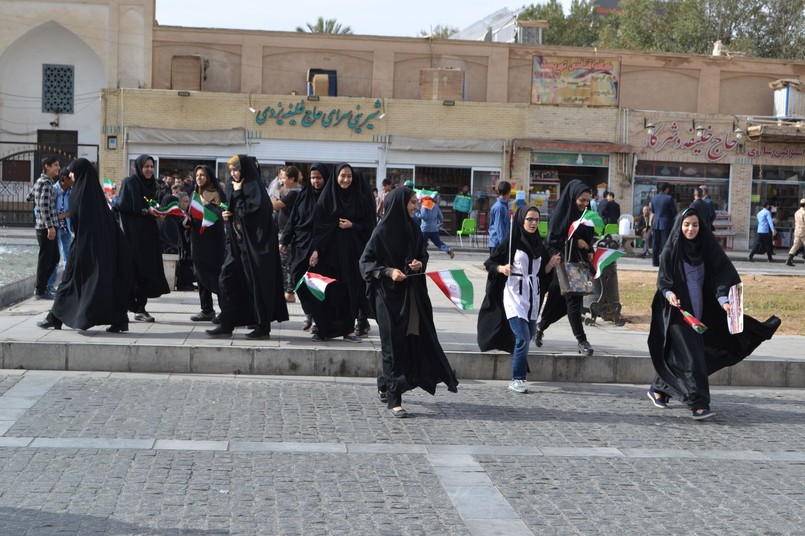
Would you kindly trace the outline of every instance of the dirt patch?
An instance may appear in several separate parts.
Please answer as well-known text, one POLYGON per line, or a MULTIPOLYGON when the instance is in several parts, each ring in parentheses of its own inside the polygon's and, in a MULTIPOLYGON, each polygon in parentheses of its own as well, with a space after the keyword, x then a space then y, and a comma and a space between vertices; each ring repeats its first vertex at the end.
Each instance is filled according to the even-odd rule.
MULTIPOLYGON (((744 284, 745 313, 761 321, 774 314, 783 320, 777 334, 805 336, 805 321, 803 321, 803 296, 805 296, 805 278, 785 276, 776 276, 753 274, 746 274, 741 276, 744 284)), ((618 275, 619 292, 622 306, 622 315, 626 321, 626 328, 648 332, 651 314, 650 307, 656 288, 656 272, 625 270, 619 270, 618 275)))

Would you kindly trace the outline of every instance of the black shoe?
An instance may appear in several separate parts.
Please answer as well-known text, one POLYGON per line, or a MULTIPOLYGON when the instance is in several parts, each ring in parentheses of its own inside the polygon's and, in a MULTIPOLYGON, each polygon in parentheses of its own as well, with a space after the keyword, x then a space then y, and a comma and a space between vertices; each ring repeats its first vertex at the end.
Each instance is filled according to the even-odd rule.
POLYGON ((544 333, 541 329, 537 329, 535 333, 534 341, 537 347, 542 347, 543 345, 543 339, 544 333))
POLYGON ((386 391, 378 391, 378 397, 381 403, 387 403, 388 401, 388 392, 386 391))
POLYGON ((786 265, 789 266, 795 266, 794 262, 793 261, 793 255, 789 255, 788 260, 787 258, 786 265))
POLYGON ((210 321, 214 324, 219 325, 221 324, 221 320, 220 315, 217 315, 210 321))
POLYGON ((312 319, 308 318, 306 318, 302 326, 302 330, 305 331, 307 331, 311 329, 312 325, 312 319))
POLYGON ((770 332, 769 339, 774 334, 781 324, 781 319, 775 316, 771 316, 770 318, 763 322, 764 327, 766 327, 770 332))
POLYGON ((51 300, 55 299, 53 293, 49 291, 45 291, 45 292, 39 294, 35 294, 35 299, 38 300, 51 300))
POLYGON ((361 343, 362 341, 361 337, 355 336, 354 334, 352 335, 347 335, 343 336, 344 341, 348 342, 357 343, 361 343))
POLYGON ((251 339, 270 339, 270 327, 257 326, 254 330, 246 334, 246 338, 251 339))
POLYGON ((748 262, 752 263, 753 262, 753 258, 751 254, 748 258, 748 262))
POLYGON ((124 323, 111 325, 105 330, 110 333, 114 333, 127 332, 129 329, 128 322, 124 323))
POLYGON ((62 326, 62 322, 54 318, 46 317, 45 319, 37 322, 37 326, 43 329, 48 329, 52 328, 56 330, 60 330, 62 326))
POLYGON ((231 336, 233 332, 233 329, 222 326, 224 325, 220 325, 215 328, 206 330, 205 331, 208 336, 215 337, 224 337, 231 336))
POLYGON ((670 397, 666 393, 659 391, 655 390, 652 385, 647 392, 647 396, 652 402, 655 407, 662 408, 667 408, 670 397))
POLYGON ((692 418, 695 420, 705 420, 716 416, 718 414, 708 409, 701 409, 692 409, 692 418))
POLYGON ((150 314, 145 311, 140 311, 142 312, 136 313, 133 318, 137 321, 144 322, 155 322, 155 319, 150 314))
POLYGON ((190 316, 190 320, 195 322, 208 321, 212 321, 216 316, 214 312, 205 312, 204 311, 190 316))
POLYGON ((587 340, 578 343, 578 350, 579 354, 585 354, 589 356, 593 355, 594 350, 587 340))

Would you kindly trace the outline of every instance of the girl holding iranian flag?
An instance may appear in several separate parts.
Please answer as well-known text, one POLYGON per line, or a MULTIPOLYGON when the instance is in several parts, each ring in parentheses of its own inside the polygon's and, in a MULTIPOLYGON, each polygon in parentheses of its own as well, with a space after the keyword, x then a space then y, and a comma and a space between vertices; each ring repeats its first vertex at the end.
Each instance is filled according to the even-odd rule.
POLYGON ((498 245, 484 265, 489 273, 485 297, 478 316, 478 344, 482 351, 497 349, 512 353, 512 379, 508 389, 519 394, 527 393, 526 376, 528 369, 527 359, 530 340, 534 337, 541 301, 542 282, 560 260, 559 253, 550 257, 537 231, 541 213, 536 206, 518 208, 511 230, 511 240, 498 245))
POLYGON ((411 217, 417 209, 417 200, 414 191, 406 186, 391 191, 384 200, 385 214, 372 233, 360 259, 360 272, 366 284, 369 303, 379 328, 382 360, 382 370, 378 378, 379 399, 386 403, 391 415, 398 418, 408 417, 408 413, 402 406, 402 394, 419 386, 434 395, 437 383, 444 382, 449 390, 456 393, 458 382, 440 344, 433 320, 433 313, 424 274, 429 256, 420 227, 411 217))
MULTIPOLYGON (((593 258, 592 242, 594 235, 594 228, 590 222, 595 218, 601 219, 596 213, 588 210, 591 197, 591 188, 578 179, 573 179, 565 186, 549 219, 549 228, 546 244, 551 255, 560 254, 564 256, 564 251, 569 248, 570 256, 564 261, 581 262, 591 262, 593 258), (587 214, 591 214, 591 221, 584 218, 587 214), (569 231, 574 223, 574 229, 569 231)), ((536 329, 535 342, 538 347, 542 346, 544 333, 548 327, 566 315, 577 342, 578 353, 589 356, 593 354, 593 348, 587 340, 582 321, 583 296, 561 295, 558 279, 555 272, 551 280, 541 317, 536 329)))
POLYGON ((648 397, 656 407, 667 408, 672 395, 679 398, 690 408, 693 420, 704 420, 717 415, 710 408, 709 375, 725 367, 736 364, 752 353, 765 340, 770 340, 781 321, 775 315, 762 323, 747 315, 743 314, 743 329, 741 333, 729 334, 727 315, 730 311, 730 289, 741 282, 737 271, 713 235, 708 225, 703 225, 696 210, 688 208, 678 215, 660 257, 657 288, 652 305, 652 314, 648 346, 657 377, 647 392, 648 397))

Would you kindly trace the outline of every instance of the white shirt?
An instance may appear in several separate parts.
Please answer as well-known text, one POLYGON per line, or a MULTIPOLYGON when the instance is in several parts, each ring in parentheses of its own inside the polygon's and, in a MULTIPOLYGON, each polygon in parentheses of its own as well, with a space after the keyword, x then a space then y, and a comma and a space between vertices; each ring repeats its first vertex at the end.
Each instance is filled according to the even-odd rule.
POLYGON ((538 276, 541 266, 541 257, 531 260, 526 253, 518 249, 515 253, 511 268, 511 274, 508 278, 504 289, 503 302, 507 319, 517 317, 529 320, 537 320, 539 309, 540 290, 538 276))

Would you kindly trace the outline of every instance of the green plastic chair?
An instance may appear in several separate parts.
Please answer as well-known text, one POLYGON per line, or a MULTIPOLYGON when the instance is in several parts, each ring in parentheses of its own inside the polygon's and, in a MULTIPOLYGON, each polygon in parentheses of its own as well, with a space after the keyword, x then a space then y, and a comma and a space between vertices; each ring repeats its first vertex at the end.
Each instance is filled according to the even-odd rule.
POLYGON ((548 222, 546 221, 540 221, 538 224, 538 232, 541 238, 546 238, 548 233, 548 222))
POLYGON ((477 229, 477 223, 475 219, 469 218, 463 219, 462 228, 455 233, 459 238, 461 247, 463 247, 463 236, 469 236, 472 244, 475 241, 477 229))

